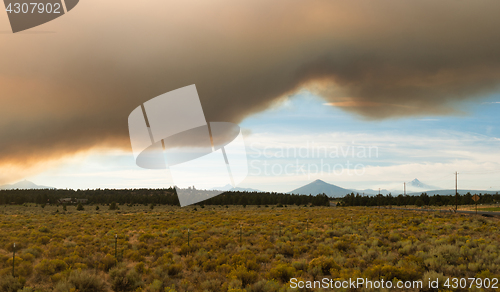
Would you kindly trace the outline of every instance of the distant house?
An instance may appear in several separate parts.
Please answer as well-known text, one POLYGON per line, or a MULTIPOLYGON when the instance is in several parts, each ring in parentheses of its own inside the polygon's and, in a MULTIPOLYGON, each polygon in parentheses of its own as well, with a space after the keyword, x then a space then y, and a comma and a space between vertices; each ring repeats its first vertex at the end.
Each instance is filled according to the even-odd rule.
POLYGON ((88 199, 69 198, 68 198, 62 198, 57 201, 60 204, 76 204, 80 203, 85 204, 88 202, 88 199))
POLYGON ((58 200, 58 203, 63 204, 71 204, 72 202, 72 198, 62 198, 58 200))

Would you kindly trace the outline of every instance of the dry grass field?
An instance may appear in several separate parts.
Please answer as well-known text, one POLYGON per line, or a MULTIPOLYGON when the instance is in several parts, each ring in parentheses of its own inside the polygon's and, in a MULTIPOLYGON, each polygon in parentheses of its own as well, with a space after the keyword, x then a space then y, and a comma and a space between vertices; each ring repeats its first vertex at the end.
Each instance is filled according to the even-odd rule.
MULTIPOLYGON (((0 291, 245 291, 307 291, 290 288, 290 277, 302 280, 363 278, 408 281, 432 278, 461 277, 500 278, 500 221, 496 218, 486 218, 478 216, 359 207, 345 208, 328 207, 224 206, 200 206, 183 208, 168 206, 121 206, 115 211, 104 205, 84 205, 85 210, 77 211, 75 206, 67 206, 66 211, 60 206, 36 206, 32 204, 23 206, 0 205, 0 291), (15 271, 12 278, 13 244, 16 243, 15 271)), ((492 291, 495 289, 461 289, 469 291, 492 291)))

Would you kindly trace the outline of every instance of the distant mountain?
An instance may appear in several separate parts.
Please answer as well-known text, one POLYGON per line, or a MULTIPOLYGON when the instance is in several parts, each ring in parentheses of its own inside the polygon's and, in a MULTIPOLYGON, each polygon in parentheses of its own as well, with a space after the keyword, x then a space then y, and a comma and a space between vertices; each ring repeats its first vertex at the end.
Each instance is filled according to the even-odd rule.
MULTIPOLYGON (((375 195, 379 194, 379 191, 377 190, 369 189, 365 189, 363 190, 353 190, 353 191, 355 194, 358 193, 361 195, 375 195)), ((385 195, 389 194, 390 193, 394 193, 386 189, 381 189, 380 192, 380 194, 385 195)))
POLYGON ((330 184, 318 179, 308 184, 287 193, 292 194, 299 194, 310 195, 308 194, 315 195, 323 193, 330 197, 342 197, 352 192, 352 190, 342 188, 332 184, 330 184))
POLYGON ((412 188, 412 187, 421 189, 434 190, 439 188, 434 186, 433 186, 423 183, 416 178, 415 179, 408 183, 407 184, 407 188, 412 188))
POLYGON ((233 191, 248 192, 262 192, 261 190, 249 188, 245 188, 235 187, 237 188, 233 188, 229 191, 233 191))
POLYGON ((56 188, 45 186, 37 185, 32 182, 25 180, 13 184, 9 184, 0 186, 0 190, 4 190, 23 189, 54 189, 56 188))
POLYGON ((210 189, 213 190, 225 191, 229 191, 252 192, 261 192, 260 190, 249 188, 241 188, 239 187, 233 188, 232 185, 228 184, 222 187, 217 187, 210 189))
MULTIPOLYGON (((455 189, 448 189, 444 190, 432 190, 428 191, 416 192, 408 193, 408 195, 420 195, 425 192, 426 194, 430 196, 438 194, 441 195, 455 195, 455 189)), ((461 195, 468 194, 466 193, 471 193, 472 195, 477 194, 491 194, 500 193, 500 191, 494 190, 495 191, 478 190, 474 190, 458 189, 458 193, 461 195)))

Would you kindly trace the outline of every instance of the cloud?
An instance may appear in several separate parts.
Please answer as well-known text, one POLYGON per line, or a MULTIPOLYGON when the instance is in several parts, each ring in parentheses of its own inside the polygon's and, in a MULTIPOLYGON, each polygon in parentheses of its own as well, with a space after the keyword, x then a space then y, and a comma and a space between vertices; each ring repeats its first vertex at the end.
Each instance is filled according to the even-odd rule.
MULTIPOLYGON (((367 119, 378 119, 416 115, 440 115, 460 112, 460 102, 484 96, 497 90, 500 81, 500 41, 497 35, 500 19, 496 16, 500 3, 492 1, 432 1, 396 2, 387 0, 354 2, 317 0, 239 1, 149 1, 147 9, 138 9, 138 2, 113 0, 107 1, 88 0, 76 7, 68 17, 55 20, 34 30, 56 33, 38 33, 0 34, 0 102, 0 165, 12 164, 30 169, 34 165, 98 147, 118 147, 130 150, 127 126, 127 115, 140 104, 165 92, 194 83, 198 89, 207 120, 235 122, 269 107, 304 88, 320 94, 328 102, 367 119)), ((7 15, 0 12, 0 30, 9 31, 7 15)), ((2 174, 0 182, 7 180, 2 174)))
POLYGON ((250 176, 243 186, 269 190, 289 191, 319 178, 345 188, 360 189, 369 188, 398 189, 403 187, 403 182, 417 178, 431 185, 451 189, 454 184, 454 171, 460 172, 459 187, 463 189, 500 189, 500 186, 491 185, 500 170, 500 153, 497 139, 483 135, 451 131, 431 130, 424 133, 397 133, 386 131, 361 133, 349 132, 334 132, 319 134, 298 134, 257 133, 245 139, 249 149, 250 176), (287 165, 291 166, 286 170, 287 165))
POLYGON ((404 105, 398 104, 394 104, 375 102, 366 100, 362 100, 350 99, 349 100, 333 102, 325 103, 323 104, 328 106, 343 107, 362 107, 360 108, 369 107, 382 107, 380 106, 389 107, 394 107, 411 108, 411 106, 404 105))

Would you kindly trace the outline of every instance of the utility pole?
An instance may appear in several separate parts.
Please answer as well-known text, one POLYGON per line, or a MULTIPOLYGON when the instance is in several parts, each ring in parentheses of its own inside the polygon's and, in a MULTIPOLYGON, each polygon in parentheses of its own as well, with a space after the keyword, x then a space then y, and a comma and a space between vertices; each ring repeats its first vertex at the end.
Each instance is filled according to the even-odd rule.
POLYGON ((406 209, 406 182, 404 182, 404 195, 403 200, 405 200, 405 205, 404 206, 406 209))
POLYGON ((458 172, 455 172, 455 183, 456 197, 455 195, 456 199, 456 211, 458 211, 458 197, 457 182, 457 178, 458 172))
POLYGON ((378 198, 377 202, 378 200, 378 207, 380 210, 380 195, 381 197, 380 191, 380 187, 379 189, 378 198))
POLYGON ((117 234, 115 234, 115 257, 116 261, 118 261, 117 256, 117 234))

